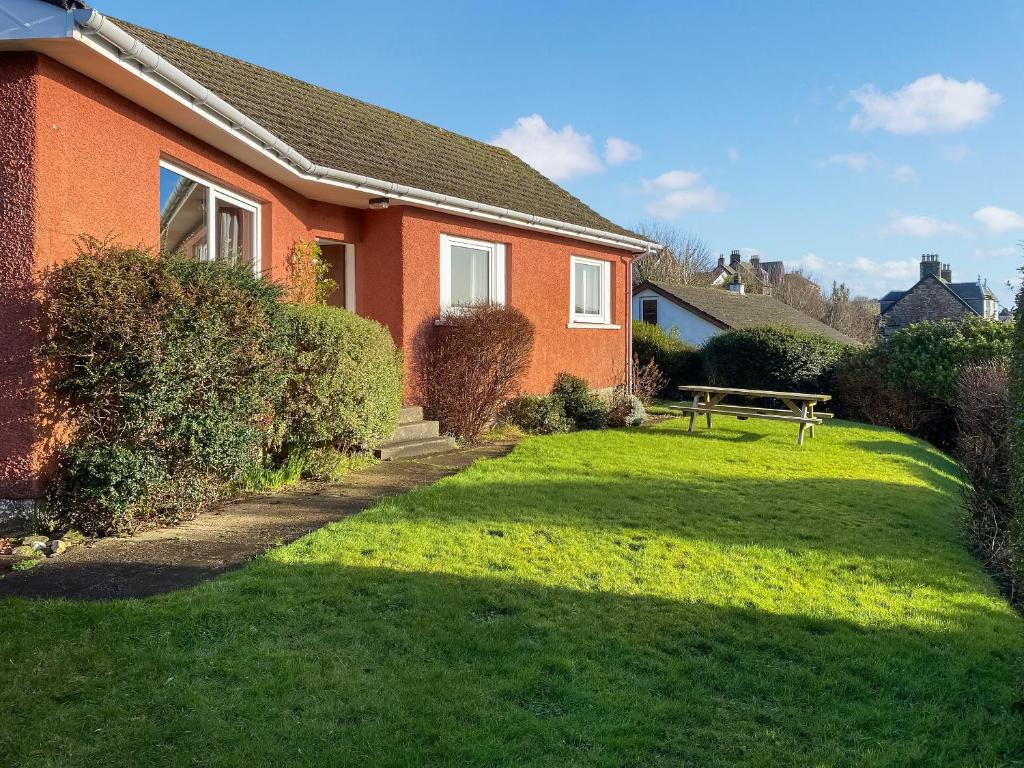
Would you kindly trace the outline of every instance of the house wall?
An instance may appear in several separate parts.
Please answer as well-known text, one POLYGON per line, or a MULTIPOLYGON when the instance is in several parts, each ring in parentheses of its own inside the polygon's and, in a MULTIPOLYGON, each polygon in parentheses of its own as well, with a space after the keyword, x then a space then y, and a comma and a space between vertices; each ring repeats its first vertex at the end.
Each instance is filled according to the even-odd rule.
MULTIPOLYGON (((629 327, 628 308, 629 282, 627 262, 629 257, 622 250, 579 242, 571 239, 467 219, 424 209, 404 207, 402 228, 403 278, 404 282, 403 341, 408 353, 414 353, 417 336, 432 324, 440 309, 440 236, 446 234, 506 244, 506 302, 521 309, 535 324, 536 336, 533 360, 523 382, 524 392, 541 393, 549 391, 556 375, 563 370, 585 378, 595 390, 623 384, 625 376, 629 327), (612 293, 611 322, 619 328, 570 328, 570 257, 574 255, 609 261, 612 265, 612 293)), ((414 403, 416 396, 414 380, 407 381, 407 398, 414 403)))
POLYGON ((658 325, 667 332, 677 329, 681 339, 695 346, 700 346, 713 336, 725 331, 652 290, 646 289, 639 292, 633 297, 632 306, 633 318, 635 322, 642 322, 642 299, 658 299, 658 325))
POLYGON ((628 332, 628 256, 621 250, 405 206, 365 211, 310 200, 260 174, 88 78, 43 55, 0 53, 0 218, 0 363, 0 499, 33 498, 41 493, 60 435, 46 416, 32 386, 37 369, 34 352, 38 345, 31 281, 45 269, 75 257, 80 235, 108 238, 124 245, 156 248, 159 236, 159 162, 166 159, 261 205, 261 266, 268 279, 287 279, 287 257, 295 242, 323 237, 356 245, 356 312, 386 324, 398 344, 407 348, 407 402, 415 403, 413 342, 417 331, 439 314, 440 234, 446 233, 507 244, 507 301, 523 309, 538 327, 535 354, 524 384, 525 391, 546 392, 559 370, 584 376, 596 389, 621 384, 625 378, 628 332), (617 329, 569 329, 569 255, 611 260, 613 280, 612 317, 617 329))
POLYGON ((881 327, 884 333, 888 334, 912 324, 929 320, 952 319, 960 319, 977 314, 934 277, 927 277, 915 285, 880 318, 881 327))

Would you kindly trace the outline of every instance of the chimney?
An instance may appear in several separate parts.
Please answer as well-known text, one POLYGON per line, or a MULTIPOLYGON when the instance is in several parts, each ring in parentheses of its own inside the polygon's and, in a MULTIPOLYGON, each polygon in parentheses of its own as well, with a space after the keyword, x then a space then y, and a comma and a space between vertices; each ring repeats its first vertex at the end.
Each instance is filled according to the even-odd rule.
POLYGON ((730 266, 734 268, 738 267, 741 261, 741 256, 739 250, 732 250, 730 256, 730 266))
POLYGON ((745 295, 745 288, 741 280, 739 275, 736 275, 733 280, 728 286, 729 292, 738 295, 745 295))
POLYGON ((755 254, 750 257, 750 263, 755 271, 759 268, 760 258, 758 254, 755 254))
POLYGON ((725 256, 720 254, 718 258, 718 265, 720 268, 724 268, 725 264, 725 256))
POLYGON ((920 266, 920 274, 921 280, 930 275, 941 279, 941 272, 942 266, 937 254, 922 254, 920 266))
POLYGON ((951 264, 944 264, 942 268, 940 277, 944 281, 948 283, 952 282, 951 264))

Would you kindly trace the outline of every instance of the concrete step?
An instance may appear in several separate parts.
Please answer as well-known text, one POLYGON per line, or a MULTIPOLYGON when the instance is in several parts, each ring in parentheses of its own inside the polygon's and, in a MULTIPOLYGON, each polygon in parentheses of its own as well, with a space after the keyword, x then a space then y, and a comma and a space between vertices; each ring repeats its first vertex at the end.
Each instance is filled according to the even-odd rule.
POLYGON ((388 441, 390 443, 422 439, 435 438, 439 436, 439 423, 436 421, 415 421, 417 422, 401 423, 395 432, 388 441))
POLYGON ((407 424, 422 421, 423 419, 423 411, 422 407, 416 406, 410 407, 401 407, 399 413, 399 425, 407 424))
POLYGON ((435 438, 420 439, 386 443, 377 447, 374 451, 375 456, 382 460, 391 460, 447 452, 457 448, 457 442, 452 437, 433 437, 435 438))

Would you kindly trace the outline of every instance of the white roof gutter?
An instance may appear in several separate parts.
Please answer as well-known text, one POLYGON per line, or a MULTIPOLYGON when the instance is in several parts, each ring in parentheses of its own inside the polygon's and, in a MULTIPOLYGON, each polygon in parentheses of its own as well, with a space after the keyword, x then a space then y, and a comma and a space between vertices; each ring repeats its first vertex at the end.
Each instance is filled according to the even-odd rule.
POLYGON ((98 38, 115 49, 122 60, 135 61, 143 77, 158 78, 187 96, 196 110, 211 112, 226 129, 252 143, 308 180, 329 182, 349 188, 432 208, 437 208, 475 217, 495 220, 629 249, 635 252, 648 252, 662 248, 659 244, 641 239, 529 214, 355 174, 316 164, 166 60, 94 9, 83 9, 72 12, 82 35, 98 38))

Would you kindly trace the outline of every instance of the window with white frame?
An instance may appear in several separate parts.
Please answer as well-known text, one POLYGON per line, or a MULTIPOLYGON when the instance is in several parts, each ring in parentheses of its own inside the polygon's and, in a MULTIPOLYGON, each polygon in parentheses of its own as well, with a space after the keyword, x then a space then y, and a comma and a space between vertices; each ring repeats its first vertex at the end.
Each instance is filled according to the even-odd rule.
POLYGON ((489 303, 503 304, 505 300, 505 248, 503 244, 472 240, 450 236, 441 235, 441 292, 440 300, 442 310, 489 303))
POLYGON ((570 287, 571 299, 571 319, 572 323, 611 324, 611 262, 574 256, 571 259, 570 287))
POLYGON ((171 252, 180 252, 198 260, 220 260, 236 265, 242 264, 251 265, 256 272, 260 271, 259 235, 260 229, 260 213, 259 206, 168 163, 161 162, 159 170, 160 212, 160 249, 171 252))

